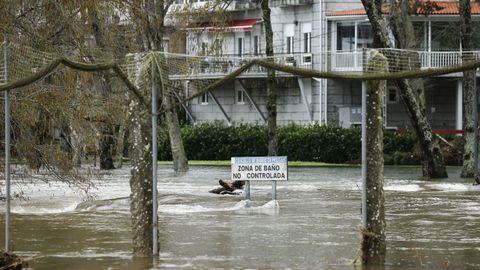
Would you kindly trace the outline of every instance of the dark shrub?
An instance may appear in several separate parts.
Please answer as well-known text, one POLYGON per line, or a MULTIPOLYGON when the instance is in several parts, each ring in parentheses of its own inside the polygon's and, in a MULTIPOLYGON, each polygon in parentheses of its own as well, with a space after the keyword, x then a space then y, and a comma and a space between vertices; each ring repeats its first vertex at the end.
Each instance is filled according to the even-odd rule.
MULTIPOLYGON (((361 130, 357 128, 345 129, 333 125, 321 126, 317 125, 303 126, 293 124, 286 126, 278 127, 279 145, 279 155, 286 155, 292 161, 311 161, 331 163, 359 163, 361 154, 361 130)), ((182 135, 188 159, 193 160, 227 160, 234 156, 267 156, 267 131, 266 126, 257 124, 241 124, 228 126, 220 122, 183 126, 182 135)), ((420 156, 415 134, 407 131, 400 133, 384 131, 384 142, 385 164, 400 165, 420 165, 420 156)), ((455 137, 451 138, 454 148, 443 150, 448 164, 458 164, 461 150, 461 138, 455 137)), ((159 134, 159 160, 171 160, 171 154, 168 133, 163 129, 159 134)))

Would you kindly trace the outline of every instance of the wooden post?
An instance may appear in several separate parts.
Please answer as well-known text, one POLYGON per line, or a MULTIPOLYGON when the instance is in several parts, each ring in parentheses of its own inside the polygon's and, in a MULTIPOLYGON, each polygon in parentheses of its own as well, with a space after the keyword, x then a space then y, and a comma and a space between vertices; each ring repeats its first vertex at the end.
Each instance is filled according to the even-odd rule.
MULTIPOLYGON (((385 201, 383 186, 384 179, 383 138, 383 115, 382 111, 386 86, 386 81, 370 81, 366 82, 368 99, 367 103, 366 150, 366 201, 365 222, 362 234, 363 237, 361 246, 362 254, 362 263, 370 265, 383 265, 385 261, 386 248, 385 237, 385 209, 384 205, 385 201)), ((388 59, 377 51, 372 51, 367 69, 367 72, 379 73, 380 72, 388 72, 388 59)))

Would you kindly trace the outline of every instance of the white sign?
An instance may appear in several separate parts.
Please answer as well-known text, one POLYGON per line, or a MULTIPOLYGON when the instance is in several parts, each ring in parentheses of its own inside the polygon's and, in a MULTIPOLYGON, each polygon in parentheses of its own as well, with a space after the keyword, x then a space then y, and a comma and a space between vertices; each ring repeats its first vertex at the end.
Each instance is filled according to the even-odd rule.
POLYGON ((268 157, 231 157, 231 164, 232 180, 259 180, 263 181, 270 180, 288 180, 288 161, 286 156, 272 156, 268 157))

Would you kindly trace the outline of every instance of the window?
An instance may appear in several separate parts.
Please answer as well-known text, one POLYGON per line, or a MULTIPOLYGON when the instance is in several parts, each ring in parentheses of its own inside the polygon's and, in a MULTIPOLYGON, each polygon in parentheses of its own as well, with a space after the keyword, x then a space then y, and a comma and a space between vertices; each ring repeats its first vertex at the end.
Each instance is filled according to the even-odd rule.
POLYGON ((339 22, 337 25, 337 50, 344 51, 352 51, 371 47, 373 40, 373 35, 370 24, 367 22, 339 22))
POLYGON ((421 22, 413 22, 414 32, 415 32, 416 44, 416 48, 420 49, 421 50, 428 50, 428 26, 427 22, 423 21, 421 22))
POLYGON ((237 56, 241 57, 243 56, 244 48, 244 39, 243 37, 239 37, 238 39, 237 37, 237 56))
POLYGON ((294 43, 295 25, 293 24, 288 24, 284 27, 285 45, 285 53, 289 54, 293 54, 294 52, 294 43))
POLYGON ((373 41, 373 34, 370 23, 368 22, 357 22, 357 38, 356 36, 357 49, 368 48, 372 47, 373 41))
POLYGON ((260 48, 258 47, 260 46, 259 43, 259 36, 254 36, 253 39, 253 53, 255 56, 259 55, 260 48))
MULTIPOLYGON (((480 48, 480 35, 476 34, 475 34, 471 36, 473 44, 473 50, 479 50, 480 48)), ((472 29, 473 27, 472 33, 480 33, 480 22, 478 21, 472 21, 472 29)))
POLYGON ((342 51, 351 51, 354 49, 355 43, 355 23, 353 22, 341 22, 337 24, 337 50, 342 51))
POLYGON ((237 91, 236 100, 237 104, 245 104, 245 93, 242 89, 238 89, 237 91))
POLYGON ((203 105, 207 105, 209 101, 209 95, 207 91, 206 93, 202 94, 200 99, 200 103, 203 105))
POLYGON ((303 52, 306 53, 311 53, 311 32, 312 30, 311 23, 304 23, 302 24, 303 42, 303 52))
POLYGON ((304 45, 304 53, 311 53, 311 32, 305 32, 307 33, 303 33, 304 45))
POLYGON ((290 36, 286 38, 286 53, 289 54, 293 54, 294 52, 294 37, 292 36, 290 36))
POLYGON ((312 30, 311 23, 304 23, 302 24, 303 42, 303 52, 308 55, 304 55, 302 61, 302 62, 308 64, 310 64, 312 61, 312 56, 310 55, 311 51, 311 32, 312 30))
POLYGON ((399 97, 397 89, 398 88, 390 87, 387 92, 388 97, 387 98, 387 103, 398 103, 399 99, 399 97))
POLYGON ((431 51, 439 51, 458 50, 460 47, 460 41, 455 33, 458 32, 457 24, 453 22, 440 22, 436 21, 431 23, 431 51))

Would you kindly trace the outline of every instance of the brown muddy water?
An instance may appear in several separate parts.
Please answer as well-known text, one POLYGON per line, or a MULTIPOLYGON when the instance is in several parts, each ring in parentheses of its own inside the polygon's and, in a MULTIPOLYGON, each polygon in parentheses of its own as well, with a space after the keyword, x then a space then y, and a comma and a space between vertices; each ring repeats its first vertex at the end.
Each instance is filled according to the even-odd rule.
MULTIPOLYGON (((170 168, 160 166, 159 171, 159 206, 160 258, 156 265, 160 269, 246 269, 360 269, 351 262, 358 256, 359 242, 361 168, 289 168, 290 181, 278 183, 278 202, 270 201, 271 191, 270 183, 252 182, 252 208, 246 208, 241 196, 209 194, 208 190, 215 188, 219 178, 229 178, 229 167, 192 167, 189 173, 181 177, 174 177, 170 168)), ((131 252, 131 235, 130 231, 128 169, 120 169, 96 181, 96 189, 89 192, 92 198, 61 183, 46 184, 37 180, 14 182, 12 189, 16 192, 22 191, 26 199, 12 201, 12 237, 15 253, 31 259, 28 266, 32 269, 152 269, 151 259, 133 259, 131 252)), ((480 188, 471 186, 472 181, 458 178, 460 168, 449 168, 450 179, 430 181, 421 180, 419 168, 391 168, 386 168, 387 224, 387 269, 471 269, 480 269, 480 188)), ((4 242, 4 213, 0 219, 2 232, 0 243, 4 242)), ((4 201, 0 206, 4 209, 4 201)))

